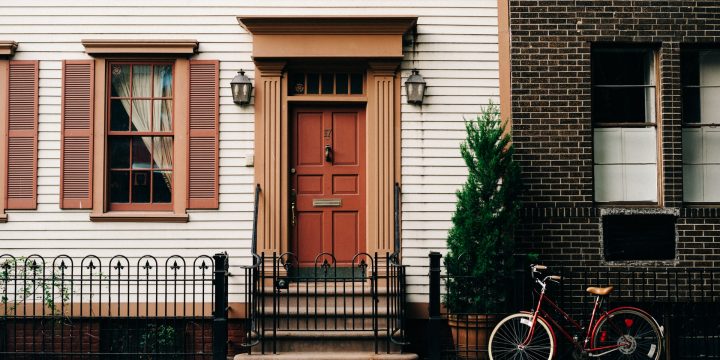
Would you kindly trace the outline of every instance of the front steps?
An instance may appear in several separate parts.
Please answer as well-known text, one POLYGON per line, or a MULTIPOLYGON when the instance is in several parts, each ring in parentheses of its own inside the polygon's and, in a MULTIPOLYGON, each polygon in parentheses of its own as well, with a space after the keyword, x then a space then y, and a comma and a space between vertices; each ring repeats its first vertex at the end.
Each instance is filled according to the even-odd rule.
MULTIPOLYGON (((331 359, 389 359, 406 360, 418 359, 415 354, 401 354, 402 347, 388 340, 388 328, 392 328, 395 320, 392 309, 397 306, 389 293, 386 284, 378 284, 378 288, 373 292, 369 282, 339 283, 304 282, 293 282, 285 289, 277 290, 270 286, 263 287, 260 294, 255 327, 261 335, 262 342, 250 348, 252 355, 242 354, 235 356, 236 360, 257 358, 262 359, 310 359, 314 360, 331 359), (272 291, 278 291, 274 300, 272 291)), ((257 340, 258 335, 254 333, 252 340, 257 340)))

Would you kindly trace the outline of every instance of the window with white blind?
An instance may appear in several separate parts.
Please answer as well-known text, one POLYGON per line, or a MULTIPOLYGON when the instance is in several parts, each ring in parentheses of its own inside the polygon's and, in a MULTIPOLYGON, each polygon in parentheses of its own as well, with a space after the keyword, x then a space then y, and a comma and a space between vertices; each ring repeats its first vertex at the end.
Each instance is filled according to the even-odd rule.
POLYGON ((656 203, 658 199, 656 104, 655 54, 650 48, 593 48, 591 61, 592 67, 592 116, 594 132, 594 189, 595 201, 601 203, 623 202, 628 203, 656 203))
POLYGON ((720 203, 720 50, 689 49, 682 52, 681 61, 681 74, 683 105, 683 129, 682 133, 683 153, 683 197, 685 202, 692 203, 720 203))

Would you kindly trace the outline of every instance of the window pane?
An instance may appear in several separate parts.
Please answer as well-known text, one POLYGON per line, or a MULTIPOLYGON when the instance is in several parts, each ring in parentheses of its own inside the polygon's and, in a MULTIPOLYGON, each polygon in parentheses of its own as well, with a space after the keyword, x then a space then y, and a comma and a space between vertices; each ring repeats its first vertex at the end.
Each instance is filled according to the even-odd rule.
POLYGON ((153 137, 153 156, 154 168, 165 169, 172 169, 173 165, 173 141, 172 137, 153 137))
POLYGON ((308 73, 307 76, 307 94, 318 94, 319 92, 319 74, 315 73, 308 73))
POLYGON ((592 105, 593 121, 597 123, 615 123, 626 122, 637 123, 654 122, 654 116, 650 116, 654 113, 654 94, 655 88, 650 88, 649 91, 642 87, 621 88, 607 87, 598 88, 596 87, 592 89, 592 105))
POLYGON ((153 171, 153 203, 170 203, 172 198, 172 172, 168 171, 153 171))
POLYGON ((156 65, 154 68, 154 77, 153 81, 154 89, 153 93, 154 97, 172 97, 172 67, 169 65, 156 65))
POLYGON ((305 93, 305 84, 304 73, 291 73, 289 77, 288 82, 289 91, 290 95, 301 95, 305 93))
POLYGON ((351 94, 363 94, 363 74, 361 73, 353 73, 352 75, 351 73, 350 84, 350 90, 351 94))
POLYGON ((153 100, 153 131, 172 131, 172 100, 153 100))
POLYGON ((108 157, 111 168, 122 168, 126 169, 130 167, 130 137, 120 137, 114 136, 109 138, 108 149, 108 157))
POLYGON ((703 192, 704 170, 706 165, 687 165, 683 165, 683 200, 686 202, 703 202, 704 200, 703 192))
POLYGON ((110 131, 128 131, 130 128, 130 121, 129 114, 130 100, 124 100, 117 99, 111 100, 110 109, 110 131))
POLYGON ((150 149, 151 151, 152 142, 151 137, 132 137, 132 169, 141 169, 150 168, 151 156, 150 149))
POLYGON ((699 103, 700 101, 700 122, 704 124, 716 124, 720 123, 720 87, 702 87, 700 90, 699 103))
POLYGON ((151 90, 152 82, 151 65, 134 65, 132 72, 132 97, 150 97, 152 93, 151 90))
POLYGON ((701 114, 700 105, 700 88, 692 88, 684 87, 683 90, 683 121, 686 123, 700 123, 700 112, 701 114))
POLYGON ((132 131, 149 131, 150 127, 151 117, 150 119, 151 100, 132 100, 132 131))
POLYGON ((681 54, 681 82, 683 86, 696 86, 700 84, 699 61, 699 55, 698 51, 683 51, 681 54))
POLYGON ((594 169, 595 201, 599 202, 620 201, 624 200, 623 175, 623 165, 595 165, 594 169))
POLYGON ((129 203, 129 182, 129 171, 111 171, 109 177, 109 192, 108 197, 112 203, 129 203))
POLYGON ((720 86, 720 51, 703 51, 699 53, 700 73, 700 85, 705 86, 720 86))
POLYGON ((704 201, 709 202, 720 202, 720 186, 717 185, 720 184, 720 165, 714 164, 705 165, 705 170, 703 182, 704 182, 704 201))
POLYGON ((150 203, 150 188, 151 182, 150 175, 150 171, 133 171, 132 176, 132 203, 150 203))
POLYGON ((592 77, 593 85, 647 85, 651 84, 648 69, 650 66, 649 50, 595 50, 592 54, 592 77))
POLYGON ((321 76, 321 93, 324 94, 333 94, 334 92, 334 75, 331 73, 323 73, 321 76))
POLYGON ((114 64, 111 69, 111 97, 130 97, 130 66, 126 65, 114 64))
POLYGON ((629 164, 625 166, 625 201, 642 201, 657 202, 657 168, 655 164, 629 164))
POLYGON ((346 73, 340 73, 336 74, 336 89, 335 93, 338 94, 348 94, 348 74, 346 73))

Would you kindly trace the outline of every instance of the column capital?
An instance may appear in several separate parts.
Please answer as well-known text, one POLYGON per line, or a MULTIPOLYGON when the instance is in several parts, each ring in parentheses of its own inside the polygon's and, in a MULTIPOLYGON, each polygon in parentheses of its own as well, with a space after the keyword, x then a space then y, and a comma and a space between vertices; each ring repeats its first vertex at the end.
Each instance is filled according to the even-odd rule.
POLYGON ((285 66, 287 62, 283 61, 255 61, 255 65, 259 72, 259 76, 264 77, 280 77, 285 66))
POLYGON ((375 76, 394 76, 396 73, 400 65, 400 61, 399 61, 369 62, 369 67, 373 72, 375 76))

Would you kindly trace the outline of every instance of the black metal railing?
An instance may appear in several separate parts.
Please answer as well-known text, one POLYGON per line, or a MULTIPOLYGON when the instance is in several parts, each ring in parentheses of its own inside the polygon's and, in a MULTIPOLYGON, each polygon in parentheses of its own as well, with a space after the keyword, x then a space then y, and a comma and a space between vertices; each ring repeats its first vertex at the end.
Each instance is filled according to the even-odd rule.
POLYGON ((282 341, 292 341, 292 338, 320 338, 341 334, 350 335, 357 339, 367 339, 376 353, 400 350, 404 340, 404 268, 392 264, 391 253, 379 254, 358 253, 347 263, 339 264, 335 256, 329 253, 318 254, 311 265, 300 266, 294 253, 268 254, 261 253, 258 265, 245 267, 246 291, 246 311, 249 315, 246 324, 246 346, 251 353, 278 353, 284 345, 282 341))
MULTIPOLYGON (((562 283, 549 285, 548 294, 581 325, 587 327, 592 309, 594 297, 585 291, 588 286, 613 286, 614 290, 609 297, 608 307, 627 305, 636 306, 648 311, 663 328, 665 335, 664 359, 720 359, 720 269, 685 269, 610 267, 597 267, 582 269, 562 267, 551 267, 547 274, 562 275, 562 283)), ((442 306, 447 278, 439 253, 430 253, 429 289, 430 289, 427 357, 431 359, 487 359, 487 348, 486 339, 468 339, 470 332, 452 335, 448 325, 449 315, 442 306)), ((531 280, 525 255, 516 259, 517 269, 511 279, 507 279, 508 286, 512 286, 511 296, 496 312, 499 317, 522 310, 530 311, 535 300, 533 293, 534 285, 531 280)), ((572 358, 572 347, 561 337, 557 337, 559 358, 572 358)), ((462 277, 460 281, 475 282, 488 280, 462 277)), ((462 317, 472 314, 454 314, 462 317)))
POLYGON ((0 359, 215 359, 225 359, 227 352, 227 255, 203 256, 187 259, 177 255, 162 259, 149 256, 131 259, 125 256, 101 257, 92 255, 81 258, 73 258, 63 255, 47 260, 41 256, 16 257, 6 254, 0 256, 0 359))

